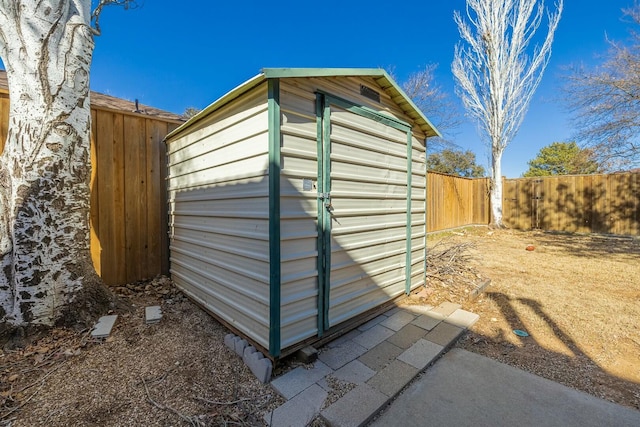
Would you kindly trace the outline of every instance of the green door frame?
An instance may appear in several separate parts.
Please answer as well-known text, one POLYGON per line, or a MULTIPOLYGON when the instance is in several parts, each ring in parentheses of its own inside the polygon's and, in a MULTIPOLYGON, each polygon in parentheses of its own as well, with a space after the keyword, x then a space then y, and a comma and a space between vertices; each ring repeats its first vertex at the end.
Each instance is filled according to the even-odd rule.
POLYGON ((317 267, 318 271, 318 337, 322 336, 323 332, 329 329, 330 278, 331 268, 331 215, 329 209, 330 205, 331 183, 330 175, 331 169, 331 125, 330 118, 332 105, 361 116, 405 132, 407 136, 407 209, 405 273, 405 293, 409 295, 411 284, 411 253, 412 219, 411 215, 412 179, 412 129, 410 124, 390 116, 384 115, 376 111, 322 91, 316 91, 317 157, 318 226, 318 237, 317 241, 318 255, 317 267))

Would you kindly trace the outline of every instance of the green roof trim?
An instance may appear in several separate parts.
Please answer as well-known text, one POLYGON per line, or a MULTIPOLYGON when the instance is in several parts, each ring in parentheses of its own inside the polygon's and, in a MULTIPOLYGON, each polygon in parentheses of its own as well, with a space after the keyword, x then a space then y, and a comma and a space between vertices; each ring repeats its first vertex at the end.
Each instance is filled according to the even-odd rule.
POLYGON ((191 118, 186 122, 171 132, 165 137, 165 141, 167 141, 193 125, 197 123, 206 117, 211 113, 219 109, 226 104, 241 96, 243 94, 265 82, 264 74, 259 74, 228 92, 191 118))
POLYGON ((327 77, 350 76, 378 76, 382 72, 388 75, 383 69, 375 68, 264 68, 262 71, 266 78, 293 78, 316 77, 327 77))
POLYGON ((324 77, 372 77, 377 83, 405 113, 409 117, 420 127, 427 137, 442 136, 436 128, 403 90, 384 69, 378 68, 264 68, 260 74, 233 89, 211 104, 188 121, 166 136, 166 141, 179 134, 185 129, 191 126, 228 103, 232 101, 251 89, 270 79, 324 77))
POLYGON ((264 68, 261 73, 267 78, 293 78, 316 77, 330 77, 365 76, 374 78, 380 86, 400 107, 423 131, 429 137, 442 136, 440 133, 424 114, 404 91, 384 69, 378 68, 264 68))

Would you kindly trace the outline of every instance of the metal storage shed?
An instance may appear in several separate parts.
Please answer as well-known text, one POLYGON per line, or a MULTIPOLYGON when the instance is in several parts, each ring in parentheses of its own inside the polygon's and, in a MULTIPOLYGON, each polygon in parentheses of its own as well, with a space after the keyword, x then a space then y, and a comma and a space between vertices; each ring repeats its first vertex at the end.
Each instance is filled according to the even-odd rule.
POLYGON ((305 344, 360 324, 377 309, 425 283, 425 138, 439 133, 383 69, 267 69, 222 97, 167 136, 171 275, 177 286, 216 317, 274 358, 282 357, 305 344))

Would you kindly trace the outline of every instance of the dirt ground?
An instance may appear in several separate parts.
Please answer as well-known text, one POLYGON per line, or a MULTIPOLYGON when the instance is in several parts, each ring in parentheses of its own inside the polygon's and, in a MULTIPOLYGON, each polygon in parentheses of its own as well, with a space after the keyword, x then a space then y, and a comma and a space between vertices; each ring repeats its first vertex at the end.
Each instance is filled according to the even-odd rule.
POLYGON ((480 314, 480 320, 456 345, 607 400, 640 410, 640 238, 575 235, 538 232, 488 231, 485 227, 431 237, 429 246, 440 245, 469 245, 470 263, 479 271, 477 283, 488 277, 492 282, 476 300, 470 300, 462 279, 455 284, 431 283, 436 290, 428 299, 433 304, 446 300, 462 303, 464 309, 480 314), (518 337, 513 330, 528 332, 529 337, 518 337), (527 246, 534 246, 532 251, 526 250, 527 246))
POLYGON ((92 340, 88 331, 81 332, 59 329, 23 349, 0 352, 0 426, 167 426, 171 425, 216 426, 221 425, 244 426, 263 425, 261 416, 284 402, 268 385, 261 384, 235 354, 224 345, 224 337, 229 331, 175 290, 169 279, 160 278, 148 283, 139 283, 116 289, 116 293, 129 303, 129 309, 121 312, 110 337, 105 340, 92 340), (159 324, 145 325, 144 307, 161 304, 163 317, 159 324))
MULTIPOLYGON (((92 340, 88 331, 56 329, 22 349, 0 351, 0 426, 76 426, 263 425, 261 416, 284 402, 269 386, 259 383, 237 356, 222 344, 226 329, 175 290, 167 278, 159 278, 151 282, 131 284, 115 290, 128 307, 118 309, 119 318, 109 339, 92 340), (144 324, 144 306, 161 305, 165 317, 157 325, 144 324)), ((494 231, 480 228, 430 237, 428 245, 461 246, 464 251, 453 255, 465 259, 463 271, 437 281, 431 276, 428 298, 411 298, 413 303, 438 304, 443 301, 460 302, 464 308, 479 314, 481 319, 457 345, 608 400, 640 410, 640 273, 640 239, 494 231), (490 278, 491 284, 475 301, 469 298, 472 287, 490 278), (522 338, 513 333, 514 328, 528 332, 531 336, 522 338), (524 250, 527 245, 536 246, 534 251, 524 250)))

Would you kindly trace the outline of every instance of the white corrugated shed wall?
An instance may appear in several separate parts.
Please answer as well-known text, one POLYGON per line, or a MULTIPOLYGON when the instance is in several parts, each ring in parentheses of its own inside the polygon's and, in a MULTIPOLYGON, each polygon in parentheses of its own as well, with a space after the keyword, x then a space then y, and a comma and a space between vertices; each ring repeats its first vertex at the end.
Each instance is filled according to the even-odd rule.
POLYGON ((406 261, 406 240, 407 136, 405 132, 332 105, 331 110, 331 193, 335 219, 332 224, 331 282, 329 316, 330 326, 333 326, 400 295, 405 291, 404 265, 406 261))
POLYGON ((420 134, 417 136, 413 132, 412 139, 412 213, 412 224, 411 289, 425 284, 426 250, 426 150, 424 143, 424 135, 420 134))
POLYGON ((183 133, 179 133, 168 141, 171 274, 178 287, 209 310, 267 349, 269 342, 269 238, 268 127, 267 88, 266 83, 213 112, 183 133))
MULTIPOLYGON (((332 280, 330 311, 331 326, 341 322, 402 294, 405 290, 406 200, 407 134, 337 108, 333 108, 332 123, 332 198, 338 223, 334 222, 332 248, 332 280)), ((282 114, 282 248, 282 345, 283 349, 317 333, 318 282, 317 257, 317 189, 304 189, 304 179, 317 181, 317 164, 315 91, 320 90, 411 123, 411 119, 380 89, 372 78, 326 78, 281 79, 280 103, 282 114), (360 83, 381 93, 381 104, 360 95, 360 83)), ((424 135, 414 128, 412 182, 412 289, 424 283, 425 167, 424 135)))
POLYGON ((315 184, 317 179, 317 135, 314 91, 308 86, 299 87, 293 79, 285 79, 280 81, 280 107, 282 120, 281 131, 282 140, 281 205, 281 347, 285 348, 317 334, 318 297, 317 242, 317 191, 314 185, 310 190, 304 189, 304 180, 308 180, 315 184))

